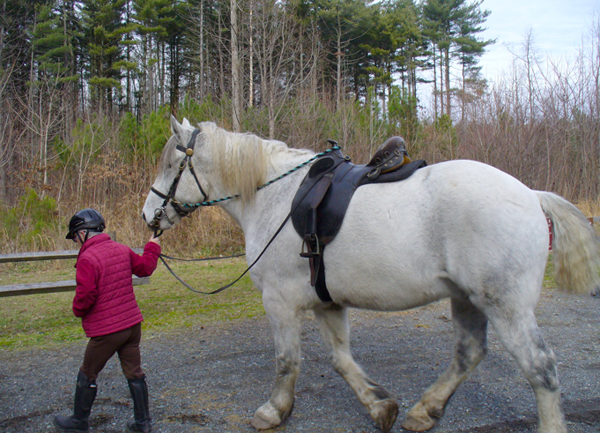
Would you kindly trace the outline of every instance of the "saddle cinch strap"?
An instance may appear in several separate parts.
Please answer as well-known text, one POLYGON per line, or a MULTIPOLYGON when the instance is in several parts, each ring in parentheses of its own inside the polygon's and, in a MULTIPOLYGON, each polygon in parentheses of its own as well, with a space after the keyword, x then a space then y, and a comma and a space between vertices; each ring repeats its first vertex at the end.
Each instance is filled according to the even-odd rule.
POLYGON ((407 178, 418 169, 427 165, 424 160, 411 161, 407 153, 403 138, 393 136, 378 149, 369 163, 365 165, 356 165, 350 162, 350 158, 344 155, 338 150, 320 158, 314 162, 298 190, 292 204, 292 221, 295 229, 302 239, 301 257, 308 258, 311 272, 311 285, 315 287, 318 296, 324 302, 331 302, 332 300, 325 284, 325 269, 323 254, 325 246, 335 238, 342 224, 348 206, 356 188, 364 184, 400 181, 407 178))

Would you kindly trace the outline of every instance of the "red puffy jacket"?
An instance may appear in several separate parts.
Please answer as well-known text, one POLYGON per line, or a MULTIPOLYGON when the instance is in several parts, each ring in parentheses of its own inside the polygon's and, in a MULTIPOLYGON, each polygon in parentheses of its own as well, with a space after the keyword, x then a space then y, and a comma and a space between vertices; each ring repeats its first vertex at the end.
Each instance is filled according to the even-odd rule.
POLYGON ((107 234, 99 234, 88 239, 81 248, 75 265, 77 286, 72 308, 75 316, 82 317, 82 325, 87 337, 96 337, 121 331, 144 321, 136 301, 132 284, 132 274, 142 277, 151 275, 156 268, 161 249, 159 245, 153 242, 149 242, 145 245, 143 255, 139 256, 128 247, 122 244, 112 241, 107 234))

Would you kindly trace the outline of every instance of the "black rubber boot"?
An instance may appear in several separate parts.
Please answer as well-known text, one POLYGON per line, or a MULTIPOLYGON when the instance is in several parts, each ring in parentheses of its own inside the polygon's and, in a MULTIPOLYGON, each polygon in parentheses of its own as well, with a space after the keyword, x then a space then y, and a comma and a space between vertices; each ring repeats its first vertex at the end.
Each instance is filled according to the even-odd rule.
POLYGON ((78 375, 74 403, 74 412, 72 416, 61 416, 59 415, 54 418, 54 425, 63 432, 89 432, 89 424, 88 422, 92 406, 96 397, 97 387, 95 381, 90 381, 85 374, 80 371, 78 375))
POLYGON ((146 433, 151 432, 151 420, 149 410, 148 390, 145 377, 138 379, 127 379, 133 400, 134 406, 134 421, 128 421, 127 426, 128 430, 132 432, 142 432, 146 433))

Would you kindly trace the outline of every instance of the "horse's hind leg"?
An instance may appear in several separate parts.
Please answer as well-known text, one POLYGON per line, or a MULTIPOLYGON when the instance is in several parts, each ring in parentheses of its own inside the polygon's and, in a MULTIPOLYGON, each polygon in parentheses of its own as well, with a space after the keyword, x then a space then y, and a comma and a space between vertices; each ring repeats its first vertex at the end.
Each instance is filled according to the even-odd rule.
POLYGON ((362 404, 366 407, 374 421, 384 433, 391 429, 396 419, 398 412, 398 406, 396 401, 384 387, 372 381, 354 360, 350 352, 349 339, 349 327, 347 317, 347 308, 334 305, 330 307, 315 309, 315 315, 319 323, 323 338, 330 351, 331 362, 334 368, 347 382, 353 390, 362 404))
POLYGON ((425 392, 418 403, 409 411, 402 425, 404 429, 412 431, 424 431, 432 428, 443 414, 447 402, 459 386, 484 357, 487 351, 487 317, 467 299, 452 299, 451 303, 455 337, 455 345, 453 357, 450 365, 444 373, 425 392))
POLYGON ((504 310, 497 315, 490 315, 490 320, 504 345, 517 361, 524 375, 531 385, 535 394, 539 420, 538 433, 567 433, 563 414, 559 384, 554 353, 546 344, 539 329, 532 310, 512 312, 504 310))
POLYGON ((263 297, 263 303, 273 331, 276 354, 276 377, 270 399, 255 412, 252 423, 255 428, 260 430, 274 428, 286 419, 291 414, 294 403, 294 393, 296 381, 300 371, 301 355, 301 321, 297 311, 279 301, 272 301, 263 297))

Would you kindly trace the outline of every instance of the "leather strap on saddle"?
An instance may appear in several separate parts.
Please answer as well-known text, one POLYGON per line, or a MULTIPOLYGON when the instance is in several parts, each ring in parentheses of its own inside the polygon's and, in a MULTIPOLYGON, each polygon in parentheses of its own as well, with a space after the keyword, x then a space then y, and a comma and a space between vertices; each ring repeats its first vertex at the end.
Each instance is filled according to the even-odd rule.
POLYGON ((320 257, 321 251, 320 244, 317 233, 317 210, 330 186, 333 175, 330 171, 322 177, 315 185, 314 192, 310 197, 305 234, 304 235, 302 249, 300 255, 301 257, 308 258, 311 271, 311 285, 315 286, 322 261, 320 257))

